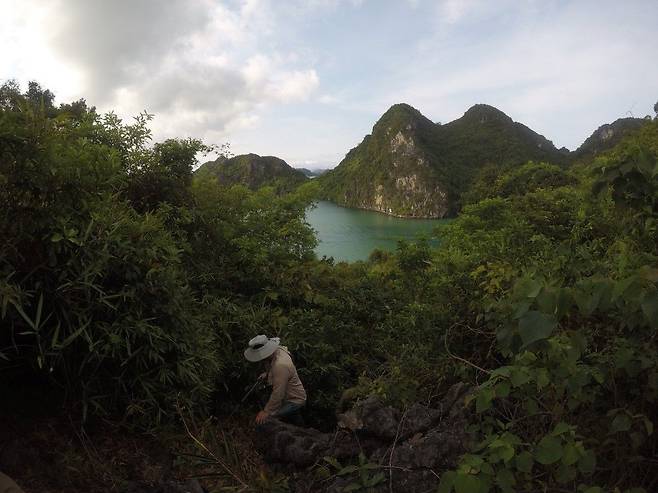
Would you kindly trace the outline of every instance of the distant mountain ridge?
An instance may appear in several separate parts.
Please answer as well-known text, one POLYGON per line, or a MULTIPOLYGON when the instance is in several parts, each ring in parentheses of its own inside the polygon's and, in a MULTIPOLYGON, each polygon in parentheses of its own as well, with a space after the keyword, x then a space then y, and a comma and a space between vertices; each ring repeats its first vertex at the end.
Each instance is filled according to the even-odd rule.
POLYGON ((644 118, 627 117, 629 118, 621 118, 611 123, 602 125, 589 137, 585 140, 581 146, 572 153, 573 159, 593 158, 598 154, 614 147, 627 135, 636 131, 648 121, 644 118))
POLYGON ((253 190, 266 186, 272 187, 279 193, 289 192, 310 179, 302 172, 292 167, 282 159, 274 156, 261 156, 252 153, 227 158, 221 157, 216 160, 207 162, 201 165, 194 174, 198 176, 212 176, 216 177, 220 185, 227 186, 242 184, 253 190))
POLYGON ((623 118, 601 126, 573 153, 565 148, 557 149, 551 141, 492 106, 477 104, 468 109, 462 117, 446 124, 434 123, 414 107, 400 102, 388 109, 374 125, 372 130, 335 168, 327 170, 295 169, 278 157, 246 154, 228 158, 223 157, 203 164, 196 172, 197 176, 210 175, 216 177, 221 185, 243 184, 253 190, 266 186, 273 187, 277 193, 288 193, 312 178, 319 197, 344 206, 371 210, 402 217, 442 218, 453 216, 458 212, 476 180, 482 185, 510 168, 532 161, 541 161, 565 167, 575 162, 587 162, 619 143, 625 136, 638 130, 646 120, 639 118, 623 118))
POLYGON ((314 169, 316 170, 305 168, 294 168, 303 173, 309 178, 314 178, 322 175, 330 170, 330 168, 324 169, 314 169))
POLYGON ((569 160, 566 152, 555 148, 552 142, 523 125, 514 121, 503 112, 489 105, 479 104, 472 107, 459 119, 444 125, 434 123, 410 105, 401 103, 393 106, 375 123, 371 134, 367 135, 360 144, 348 152, 338 166, 318 179, 322 197, 345 206, 367 209, 405 217, 447 217, 455 214, 459 208, 461 194, 465 192, 479 169, 486 165, 501 167, 525 163, 530 160, 547 161, 557 164, 566 164, 569 160))

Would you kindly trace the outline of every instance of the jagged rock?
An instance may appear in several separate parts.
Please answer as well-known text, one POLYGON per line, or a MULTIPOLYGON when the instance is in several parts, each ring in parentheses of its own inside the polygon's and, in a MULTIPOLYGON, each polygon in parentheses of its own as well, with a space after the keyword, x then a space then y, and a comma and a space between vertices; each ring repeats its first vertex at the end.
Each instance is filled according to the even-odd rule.
POLYGON ((422 436, 417 436, 390 449, 382 455, 375 452, 375 458, 389 462, 398 467, 413 469, 431 469, 452 467, 456 465, 456 460, 464 451, 464 446, 468 439, 463 427, 455 428, 451 425, 450 428, 433 430, 422 436))
POLYGON ((357 404, 353 409, 339 416, 339 426, 354 431, 359 431, 376 437, 380 437, 386 439, 394 439, 398 432, 399 418, 399 411, 390 406, 384 406, 380 399, 376 397, 370 397, 362 402, 357 404))
MULTIPOLYGON (((374 488, 374 492, 397 491, 434 491, 437 484, 437 475, 444 471, 455 467, 459 458, 467 449, 472 438, 466 432, 469 414, 464 404, 464 398, 469 392, 468 386, 457 384, 450 388, 435 409, 416 403, 403 412, 383 404, 381 400, 373 397, 356 404, 353 408, 340 416, 339 421, 341 428, 334 433, 322 433, 316 430, 302 428, 270 419, 257 429, 257 445, 268 462, 303 468, 321 460, 323 456, 332 456, 344 464, 363 453, 370 462, 381 464, 387 480, 374 488)), ((354 480, 349 477, 339 477, 330 483, 308 489, 311 479, 301 477, 298 491, 311 491, 338 492, 354 480)))
POLYGON ((405 412, 401 428, 400 438, 405 439, 426 431, 443 417, 445 413, 440 409, 436 409, 430 408, 419 403, 415 403, 405 412))
MULTIPOLYGON (((445 410, 454 411, 455 405, 460 398, 463 404, 463 400, 467 393, 471 391, 465 383, 459 382, 451 387, 446 394, 440 403, 440 407, 445 410)), ((457 407, 458 411, 464 406, 457 407)))
POLYGON ((264 454, 266 460, 270 462, 289 464, 305 467, 314 463, 316 459, 330 448, 331 435, 322 433, 317 430, 308 428, 302 428, 273 419, 265 422, 257 428, 257 446, 264 454))

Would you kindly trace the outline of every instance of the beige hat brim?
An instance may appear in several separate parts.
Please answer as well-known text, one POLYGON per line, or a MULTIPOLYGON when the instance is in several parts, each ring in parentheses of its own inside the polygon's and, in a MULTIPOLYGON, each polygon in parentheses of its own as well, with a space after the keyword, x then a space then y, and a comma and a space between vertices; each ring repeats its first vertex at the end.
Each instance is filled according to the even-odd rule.
POLYGON ((276 350, 279 346, 279 342, 274 340, 270 339, 261 347, 257 349, 248 348, 244 351, 244 355, 247 360, 251 362, 257 362, 262 360, 272 355, 276 350))

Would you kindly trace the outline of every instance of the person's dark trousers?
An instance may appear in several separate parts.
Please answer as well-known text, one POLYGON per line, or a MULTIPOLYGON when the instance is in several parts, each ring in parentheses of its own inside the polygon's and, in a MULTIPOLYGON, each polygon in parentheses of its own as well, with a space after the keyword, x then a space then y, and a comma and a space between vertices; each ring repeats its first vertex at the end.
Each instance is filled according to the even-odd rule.
POLYGON ((287 423, 302 427, 306 425, 305 424, 301 413, 301 409, 303 408, 304 404, 300 404, 284 401, 281 407, 277 413, 273 415, 273 417, 287 423))

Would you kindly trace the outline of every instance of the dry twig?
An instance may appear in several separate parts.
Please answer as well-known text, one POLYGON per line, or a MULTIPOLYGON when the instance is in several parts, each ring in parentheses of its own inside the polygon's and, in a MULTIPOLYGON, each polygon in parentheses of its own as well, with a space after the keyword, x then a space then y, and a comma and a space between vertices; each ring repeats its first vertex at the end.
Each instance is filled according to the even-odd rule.
POLYGON ((453 354, 449 349, 447 339, 451 329, 457 326, 464 325, 459 323, 455 323, 450 327, 446 331, 444 337, 444 343, 446 351, 450 357, 469 365, 478 370, 487 374, 491 375, 493 373, 489 370, 487 370, 465 359, 453 354))
POLYGON ((204 451, 219 465, 244 488, 248 488, 248 486, 240 477, 236 475, 226 463, 222 459, 218 457, 202 442, 191 432, 180 407, 177 402, 176 407, 183 424, 188 435, 200 448, 204 451))
POLYGON ((407 409, 405 409, 398 425, 395 438, 391 448, 389 459, 389 492, 393 493, 393 469, 392 462, 395 449, 400 433, 403 424, 407 413, 407 409))

